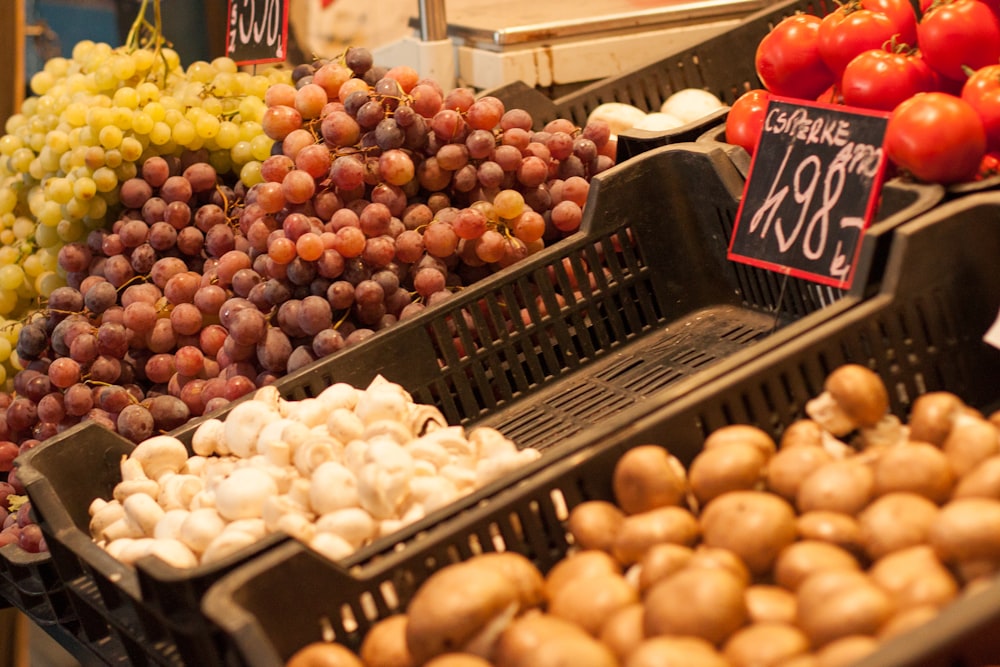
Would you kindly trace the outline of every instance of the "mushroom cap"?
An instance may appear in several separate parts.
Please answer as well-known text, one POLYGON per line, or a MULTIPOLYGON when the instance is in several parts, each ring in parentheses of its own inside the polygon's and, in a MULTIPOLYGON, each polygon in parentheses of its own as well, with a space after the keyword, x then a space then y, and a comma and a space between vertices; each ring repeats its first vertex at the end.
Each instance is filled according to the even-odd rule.
POLYGON ((870 427, 877 423, 889 410, 888 392, 881 378, 873 371, 859 364, 845 364, 832 371, 826 378, 824 388, 834 399, 845 413, 854 421, 862 427, 870 427))
POLYGON ((419 665, 435 656, 460 650, 493 620, 519 604, 517 587, 511 585, 510 579, 497 569, 486 566, 475 559, 447 566, 431 575, 419 588, 408 605, 407 612, 410 619, 406 629, 407 646, 419 665))
POLYGON ((482 554, 476 558, 482 565, 496 569, 510 580, 516 590, 521 610, 532 608, 539 605, 544 601, 544 576, 534 563, 522 554, 509 552, 491 552, 482 554))
POLYGON ((286 663, 284 667, 365 667, 361 660, 345 647, 338 644, 326 642, 313 642, 296 651, 286 663))
POLYGON ((612 480, 614 496, 622 510, 627 514, 634 514, 659 507, 680 505, 684 500, 687 489, 686 475, 681 464, 663 447, 656 445, 640 445, 625 452, 616 464, 612 480))
POLYGON ((955 419, 964 409, 964 404, 958 396, 950 392, 938 391, 927 393, 917 397, 914 401, 910 413, 908 424, 910 431, 910 437, 914 440, 926 442, 941 446, 951 429, 955 419))
POLYGON ((424 667, 492 667, 491 663, 478 656, 466 653, 451 653, 438 656, 425 663, 424 667))
POLYGON ((406 628, 409 618, 404 614, 396 614, 382 619, 374 623, 366 634, 360 647, 359 654, 366 667, 416 667, 416 663, 409 651, 406 642, 406 628))
POLYGON ((718 445, 736 442, 742 444, 750 444, 756 447, 767 458, 774 454, 777 448, 775 441, 767 432, 760 428, 749 424, 733 424, 719 428, 708 435, 703 444, 703 449, 710 449, 718 445))
POLYGON ((534 664, 534 654, 538 646, 549 638, 558 634, 568 634, 574 637, 587 637, 582 628, 567 620, 536 610, 531 610, 513 620, 502 632, 496 644, 493 659, 497 667, 528 667, 534 664))

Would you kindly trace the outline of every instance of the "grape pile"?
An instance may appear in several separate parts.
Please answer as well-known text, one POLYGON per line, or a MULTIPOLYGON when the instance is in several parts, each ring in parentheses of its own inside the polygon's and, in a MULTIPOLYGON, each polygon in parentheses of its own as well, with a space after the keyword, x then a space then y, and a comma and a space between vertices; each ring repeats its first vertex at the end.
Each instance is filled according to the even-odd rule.
POLYGON ((290 73, 274 68, 258 75, 239 72, 233 61, 223 58, 182 68, 177 53, 168 48, 113 48, 106 44, 83 41, 74 46, 71 58, 52 58, 30 80, 33 96, 25 100, 19 113, 9 118, 0 141, 0 328, 5 332, 0 344, 0 384, 22 366, 7 343, 16 344, 20 320, 66 281, 57 259, 63 245, 85 239, 90 231, 103 228, 121 206, 122 184, 137 176, 141 166, 151 157, 176 155, 197 149, 218 172, 237 176, 243 169, 250 171, 271 153, 272 141, 260 132, 265 107, 262 96, 270 84, 290 80, 290 73))
POLYGON ((0 341, 16 373, 1 396, 0 441, 23 450, 82 420, 92 419, 136 442, 175 427, 376 332, 579 229, 591 177, 612 165, 614 149, 607 124, 598 120, 581 129, 561 118, 536 131, 530 114, 464 88, 447 91, 407 67, 377 68, 366 49, 352 48, 340 59, 301 65, 282 78, 244 75, 224 60, 173 68, 172 87, 123 86, 120 55, 84 44, 71 63, 51 64, 35 88, 40 94, 0 141, 4 179, 0 203, 14 198, 2 234, 12 233, 34 216, 39 224, 24 234, 27 256, 0 269, 0 289, 7 269, 44 258, 54 279, 42 289, 12 288, 20 300, 42 297, 43 307, 27 311, 0 341), (76 128, 66 116, 75 114, 73 84, 90 107, 76 128), (66 141, 54 172, 39 171, 64 133, 66 141), (81 183, 95 188, 86 212, 75 189, 81 183), (110 77, 102 89, 96 87, 96 69, 110 77), (127 137, 137 150, 121 153, 127 137), (51 235, 51 243, 39 243, 39 233, 51 235))
POLYGON ((35 96, 8 123, 0 145, 0 382, 0 461, 3 530, 0 545, 15 542, 28 552, 45 549, 12 462, 18 454, 83 420, 92 420, 136 442, 181 425, 338 350, 358 342, 579 229, 592 176, 612 166, 615 148, 607 123, 595 120, 582 129, 561 118, 537 130, 529 113, 461 87, 448 91, 408 67, 378 68, 365 48, 349 49, 341 58, 253 76, 239 71, 227 58, 181 68, 174 52, 162 49, 163 74, 154 74, 159 58, 144 49, 126 51, 82 41, 68 60, 54 59, 31 81, 35 96))

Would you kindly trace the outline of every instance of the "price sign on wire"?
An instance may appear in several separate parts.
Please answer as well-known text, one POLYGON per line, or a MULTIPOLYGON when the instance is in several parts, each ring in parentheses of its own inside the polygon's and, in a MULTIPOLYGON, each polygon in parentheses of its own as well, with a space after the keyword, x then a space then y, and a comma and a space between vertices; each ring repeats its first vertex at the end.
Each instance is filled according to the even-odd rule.
POLYGON ((280 62, 285 59, 288 34, 288 0, 228 0, 228 26, 226 42, 226 54, 240 65, 280 62))
POLYGON ((851 284, 863 234, 875 212, 886 164, 882 146, 888 114, 884 113, 774 97, 770 100, 761 137, 754 154, 729 247, 729 259, 847 290, 851 284))

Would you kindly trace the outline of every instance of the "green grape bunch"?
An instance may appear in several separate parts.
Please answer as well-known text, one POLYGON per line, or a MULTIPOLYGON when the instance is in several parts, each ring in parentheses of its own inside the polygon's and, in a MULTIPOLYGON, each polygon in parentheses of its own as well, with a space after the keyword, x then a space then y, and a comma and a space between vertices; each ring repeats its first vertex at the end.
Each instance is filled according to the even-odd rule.
MULTIPOLYGON (((124 46, 117 47, 87 40, 75 44, 69 57, 52 58, 30 79, 30 93, 17 113, 9 118, 0 137, 0 329, 12 330, 44 301, 53 290, 67 283, 56 257, 65 244, 84 240, 89 232, 114 221, 120 208, 120 184, 136 176, 143 162, 151 156, 176 156, 185 151, 201 151, 220 175, 238 178, 243 171, 253 174, 270 154, 273 141, 261 131, 265 92, 272 83, 291 81, 291 72, 275 66, 258 73, 243 71, 229 58, 193 62, 185 67, 159 31, 159 1, 155 2, 156 25, 149 25, 145 20, 146 1, 124 46)), ((4 356, 0 362, 17 371, 17 361, 4 356)))

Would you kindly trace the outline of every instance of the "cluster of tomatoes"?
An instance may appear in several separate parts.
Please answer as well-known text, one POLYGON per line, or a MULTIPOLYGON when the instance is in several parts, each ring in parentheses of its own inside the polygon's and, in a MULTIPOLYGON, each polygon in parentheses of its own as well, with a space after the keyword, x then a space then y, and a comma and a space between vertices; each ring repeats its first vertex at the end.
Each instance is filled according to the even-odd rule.
POLYGON ((742 146, 752 153, 759 137, 769 96, 773 95, 883 111, 889 114, 884 147, 892 163, 918 180, 951 184, 980 178, 1000 154, 1000 0, 920 0, 919 7, 908 0, 848 0, 823 17, 801 12, 783 19, 759 42, 755 57, 756 72, 764 88, 749 91, 734 102, 727 118, 726 140, 742 146))

